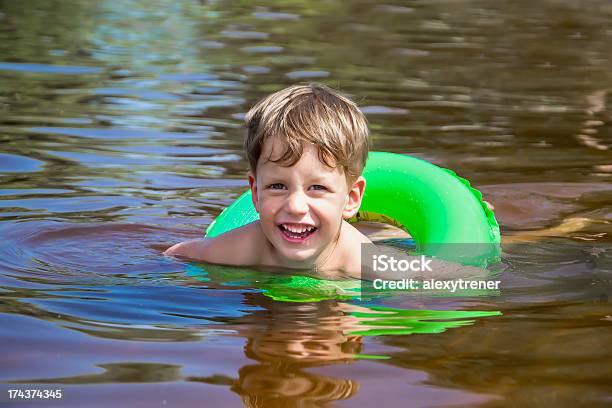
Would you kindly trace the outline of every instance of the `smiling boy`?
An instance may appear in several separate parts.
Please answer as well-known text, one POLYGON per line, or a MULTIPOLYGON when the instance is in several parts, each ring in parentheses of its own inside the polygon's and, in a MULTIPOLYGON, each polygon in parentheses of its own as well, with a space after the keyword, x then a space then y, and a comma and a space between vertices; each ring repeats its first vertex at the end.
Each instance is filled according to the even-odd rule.
POLYGON ((372 242, 345 220, 358 212, 366 185, 365 179, 361 175, 367 158, 369 145, 367 120, 354 103, 334 90, 319 84, 291 86, 270 95, 256 104, 245 116, 248 130, 245 146, 250 166, 248 177, 254 205, 260 216, 259 220, 216 237, 191 240, 177 244, 168 249, 165 254, 218 264, 314 270, 323 274, 345 273, 359 278, 361 269, 360 248, 362 243, 372 242))

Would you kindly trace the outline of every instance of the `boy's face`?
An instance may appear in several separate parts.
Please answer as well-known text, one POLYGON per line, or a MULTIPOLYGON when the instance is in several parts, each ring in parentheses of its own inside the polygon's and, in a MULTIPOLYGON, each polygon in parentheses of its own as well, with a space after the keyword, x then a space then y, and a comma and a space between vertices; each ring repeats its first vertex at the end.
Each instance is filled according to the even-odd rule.
POLYGON ((249 181, 253 196, 253 204, 259 213, 261 226, 266 237, 285 266, 297 268, 309 268, 324 260, 336 244, 342 223, 343 218, 349 218, 355 214, 359 208, 365 185, 365 181, 362 176, 349 186, 342 168, 329 168, 318 159, 318 151, 314 145, 307 145, 300 160, 291 167, 284 167, 269 160, 278 159, 284 150, 283 143, 274 137, 265 141, 256 170, 256 176, 249 172, 249 181))

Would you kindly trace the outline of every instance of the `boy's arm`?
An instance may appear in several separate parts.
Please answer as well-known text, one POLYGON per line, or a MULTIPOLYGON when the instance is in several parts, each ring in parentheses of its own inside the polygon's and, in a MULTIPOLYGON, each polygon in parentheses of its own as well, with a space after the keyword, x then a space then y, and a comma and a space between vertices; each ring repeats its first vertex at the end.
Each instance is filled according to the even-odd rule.
POLYGON ((259 226, 255 222, 242 227, 228 232, 213 238, 202 238, 185 241, 177 244, 167 249, 163 255, 174 256, 212 263, 230 265, 257 265, 259 262, 259 255, 262 252, 256 248, 258 242, 262 241, 256 238, 259 231, 259 226))
POLYGON ((163 255, 172 256, 183 257, 198 260, 207 260, 210 255, 211 240, 204 238, 199 238, 181 242, 172 246, 165 251, 163 255))

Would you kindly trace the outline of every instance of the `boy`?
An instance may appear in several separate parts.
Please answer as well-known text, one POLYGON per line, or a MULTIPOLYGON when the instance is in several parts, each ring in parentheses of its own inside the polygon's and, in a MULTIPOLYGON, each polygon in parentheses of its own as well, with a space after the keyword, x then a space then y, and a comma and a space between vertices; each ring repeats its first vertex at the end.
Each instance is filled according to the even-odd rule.
POLYGON ((248 130, 245 146, 250 166, 248 177, 254 205, 260 216, 260 220, 213 238, 196 239, 180 243, 166 250, 165 254, 183 257, 217 264, 307 269, 330 275, 341 271, 355 277, 360 277, 360 247, 362 243, 372 243, 369 239, 344 220, 354 216, 359 209, 366 185, 365 179, 361 175, 367 158, 369 145, 367 120, 354 103, 334 90, 319 84, 290 87, 268 96, 256 104, 245 116, 248 130))

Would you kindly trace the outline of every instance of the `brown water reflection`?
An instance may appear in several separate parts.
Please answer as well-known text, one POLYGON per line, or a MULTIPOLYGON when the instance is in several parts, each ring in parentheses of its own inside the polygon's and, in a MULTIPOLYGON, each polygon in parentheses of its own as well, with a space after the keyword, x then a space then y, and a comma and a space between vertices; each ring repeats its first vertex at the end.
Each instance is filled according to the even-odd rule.
POLYGON ((258 363, 244 366, 239 371, 239 377, 231 389, 240 395, 247 407, 261 407, 324 406, 330 402, 347 399, 356 394, 359 389, 359 383, 354 380, 314 374, 304 370, 311 367, 336 363, 343 361, 350 363, 362 347, 360 336, 346 335, 343 326, 347 326, 349 318, 341 309, 341 304, 336 301, 327 301, 314 304, 283 304, 260 297, 255 301, 260 305, 265 301, 266 309, 260 313, 255 313, 240 322, 238 328, 240 335, 246 337, 245 355, 258 363))
MULTIPOLYGON (((370 370, 368 361, 390 358, 383 356, 362 354, 366 337, 352 333, 365 333, 369 330, 403 329, 405 333, 439 333, 452 328, 474 324, 474 320, 466 320, 464 315, 455 316, 450 312, 432 312, 430 317, 422 315, 423 310, 403 310, 404 314, 361 306, 335 300, 326 300, 315 303, 288 303, 278 302, 261 293, 250 293, 245 295, 242 305, 251 307, 253 311, 240 317, 216 317, 201 315, 200 319, 215 324, 181 325, 158 324, 147 327, 92 320, 75 315, 60 315, 30 306, 28 312, 22 307, 3 307, 3 313, 34 316, 67 329, 86 334, 96 343, 99 356, 107 360, 124 360, 117 362, 96 363, 94 368, 82 374, 58 377, 47 376, 12 379, 8 383, 35 386, 40 384, 73 385, 192 382, 227 387, 240 396, 246 406, 303 406, 322 407, 332 402, 350 399, 358 394, 361 381, 351 376, 350 370, 339 375, 325 374, 326 368, 339 365, 346 368, 353 365, 368 379, 370 370), (245 360, 250 362, 238 366, 235 375, 219 374, 205 375, 207 362, 206 344, 199 341, 213 333, 239 338, 243 344, 245 360), (188 343, 188 360, 183 360, 181 347, 175 347, 179 354, 164 352, 156 358, 176 363, 135 362, 125 358, 137 356, 150 358, 158 354, 157 342, 188 343), (382 315, 390 316, 386 323, 377 319, 382 315), (126 350, 122 343, 127 342, 133 344, 126 350), (312 372, 313 368, 324 370, 312 372)), ((459 395, 442 384, 436 400, 449 402, 459 395)), ((105 295, 92 290, 88 297, 79 296, 86 311, 89 303, 105 295)), ((488 393, 463 392, 460 397, 467 400, 481 400, 488 393)), ((26 361, 12 360, 4 367, 17 371, 18 365, 26 361)), ((69 344, 56 349, 68 359, 69 344)), ((205 289, 211 296, 222 287, 214 285, 205 289)), ((20 345, 7 343, 14 350, 28 349, 20 345)), ((84 358, 93 362, 95 356, 85 353, 84 358)), ((33 298, 32 294, 24 292, 19 297, 33 298)), ((424 306, 420 301, 413 301, 413 306, 424 306)), ((422 380, 422 376, 412 380, 418 385, 422 380)), ((428 372, 430 367, 415 366, 428 372)), ((401 349, 393 345, 394 354, 401 349)), ((147 291, 156 292, 157 288, 151 287, 147 291)), ((73 337, 65 334, 61 338, 67 339, 73 337)), ((398 381, 397 386, 411 377, 398 381)), ((133 292, 129 298, 138 299, 133 292)), ((72 347, 77 356, 79 348, 72 347)), ((41 343, 41 350, 47 346, 41 343)))
MULTIPOLYGON (((406 349, 397 353, 388 363, 412 369, 422 369, 429 373, 427 383, 433 386, 454 387, 478 393, 492 393, 517 405, 532 405, 536 401, 541 406, 605 406, 610 396, 609 380, 612 374, 610 359, 612 352, 612 332, 610 328, 609 301, 604 299, 594 299, 586 304, 579 302, 569 303, 553 302, 541 305, 515 306, 504 310, 505 319, 485 319, 480 324, 465 328, 461 333, 451 332, 444 338, 433 336, 394 337, 384 340, 386 344, 406 349)), ((483 406, 501 406, 498 402, 483 406)))
MULTIPOLYGON (((297 406, 320 407, 357 396, 361 387, 360 375, 350 375, 354 371, 364 370, 363 378, 370 378, 368 363, 371 359, 384 359, 389 357, 362 354, 365 338, 351 333, 365 332, 369 329, 402 328, 409 332, 429 332, 420 328, 418 319, 411 321, 414 326, 410 326, 402 319, 384 325, 376 324, 377 320, 366 316, 378 316, 386 313, 365 307, 332 300, 310 303, 280 303, 259 294, 248 297, 247 302, 264 308, 234 321, 227 326, 236 328, 238 335, 246 338, 245 355, 256 362, 239 368, 239 376, 232 386, 232 390, 240 395, 247 407, 290 407, 297 406), (329 366, 332 374, 339 363, 342 369, 339 375, 327 375, 329 366)), ((441 384, 438 394, 438 400, 450 403, 458 394, 448 390, 447 384, 441 384)), ((460 396, 467 401, 486 400, 492 398, 486 391, 464 393, 460 396)), ((420 382, 422 377, 415 381, 406 371, 407 376, 402 379, 389 380, 389 386, 401 388, 406 381, 420 382)), ((473 320, 456 321, 454 325, 452 320, 446 323, 448 328, 472 324, 473 320)), ((352 401, 351 406, 369 406, 359 402, 352 401)), ((417 367, 429 373, 429 367, 417 367)), ((404 392, 398 390, 394 400, 404 392)))

